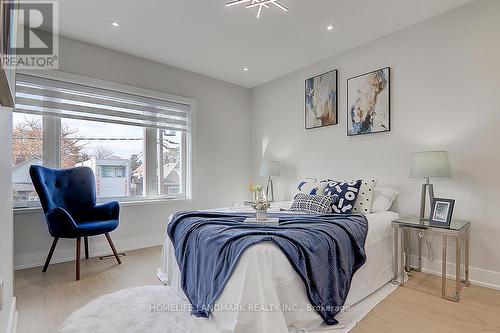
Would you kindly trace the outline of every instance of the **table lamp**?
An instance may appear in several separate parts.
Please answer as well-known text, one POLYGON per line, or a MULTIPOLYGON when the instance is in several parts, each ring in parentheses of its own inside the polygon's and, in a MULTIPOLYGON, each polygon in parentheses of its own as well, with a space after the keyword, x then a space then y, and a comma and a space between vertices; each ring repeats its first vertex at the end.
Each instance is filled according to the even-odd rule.
POLYGON ((430 182, 430 177, 450 177, 450 171, 447 151, 425 151, 423 152, 419 152, 412 154, 411 161, 410 178, 425 178, 425 182, 422 186, 421 192, 420 213, 420 219, 424 221, 425 215, 425 204, 427 192, 429 193, 431 206, 434 199, 434 191, 433 186, 430 182))
POLYGON ((280 176, 280 165, 279 161, 263 161, 261 162, 260 171, 260 176, 264 177, 268 177, 266 192, 266 197, 269 202, 274 202, 274 197, 273 184, 272 177, 275 176, 280 176))

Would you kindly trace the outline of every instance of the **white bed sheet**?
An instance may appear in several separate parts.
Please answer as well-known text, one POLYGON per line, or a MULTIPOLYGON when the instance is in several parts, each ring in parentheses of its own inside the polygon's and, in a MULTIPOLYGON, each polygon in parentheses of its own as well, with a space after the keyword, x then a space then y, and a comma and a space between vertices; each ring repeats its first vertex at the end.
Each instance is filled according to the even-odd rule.
MULTIPOLYGON (((307 297, 305 286, 280 249, 270 243, 259 243, 246 250, 223 291, 217 300, 211 318, 222 333, 248 333, 252 332, 268 333, 295 332, 299 331, 312 332, 317 330, 335 332, 345 332, 353 326, 353 316, 340 314, 336 317, 340 323, 334 326, 324 327, 320 316, 313 310, 307 297)), ((390 222, 399 217, 397 213, 388 211, 368 214, 367 218, 369 226, 365 249, 368 260, 354 275, 345 306, 349 312, 364 314, 369 311, 363 303, 371 303, 364 300, 374 294, 393 278, 392 261, 393 236, 390 222)), ((187 300, 181 287, 179 269, 175 258, 172 244, 167 234, 165 233, 161 267, 158 271, 158 278, 164 283, 173 287, 180 296, 187 300)), ((283 207, 289 207, 289 202, 273 204, 273 209, 278 210, 283 207)), ((235 208, 223 211, 235 210, 240 211, 247 209, 235 208)))

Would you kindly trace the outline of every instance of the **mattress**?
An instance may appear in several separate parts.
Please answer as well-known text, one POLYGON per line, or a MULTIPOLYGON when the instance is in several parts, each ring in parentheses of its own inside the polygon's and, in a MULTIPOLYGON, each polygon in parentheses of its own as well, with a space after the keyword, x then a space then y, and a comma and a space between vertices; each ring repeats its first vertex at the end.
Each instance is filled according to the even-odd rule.
MULTIPOLYGON (((264 242, 253 246, 245 251, 224 290, 217 300, 210 320, 213 320, 222 333, 230 332, 243 333, 251 332, 274 333, 302 330, 313 331, 321 325, 322 319, 309 302, 303 282, 294 270, 281 250, 272 244, 264 242)), ((393 276, 392 266, 393 236, 390 222, 400 216, 396 213, 387 211, 367 214, 369 228, 365 246, 367 261, 354 275, 349 293, 344 308, 347 311, 389 282, 393 276)), ((165 233, 161 267, 158 271, 158 278, 164 283, 173 287, 180 296, 187 300, 181 287, 179 269, 174 254, 173 247, 167 234, 165 233)), ((273 210, 291 206, 289 202, 273 204, 273 210)), ((340 320, 340 324, 334 327, 340 329, 348 325, 340 320)), ((245 211, 249 209, 233 209, 222 209, 225 210, 245 211)))

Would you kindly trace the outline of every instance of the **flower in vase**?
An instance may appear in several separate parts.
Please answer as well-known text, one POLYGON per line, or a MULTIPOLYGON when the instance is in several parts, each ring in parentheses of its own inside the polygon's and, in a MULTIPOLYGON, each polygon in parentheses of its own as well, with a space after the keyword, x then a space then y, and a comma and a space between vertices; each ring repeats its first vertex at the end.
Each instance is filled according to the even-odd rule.
POLYGON ((261 197, 262 198, 258 198, 252 205, 252 209, 253 208, 257 210, 266 210, 270 208, 270 203, 265 199, 261 197))
POLYGON ((258 193, 262 191, 263 190, 263 186, 262 185, 254 184, 250 184, 248 187, 249 191, 252 193, 258 193))

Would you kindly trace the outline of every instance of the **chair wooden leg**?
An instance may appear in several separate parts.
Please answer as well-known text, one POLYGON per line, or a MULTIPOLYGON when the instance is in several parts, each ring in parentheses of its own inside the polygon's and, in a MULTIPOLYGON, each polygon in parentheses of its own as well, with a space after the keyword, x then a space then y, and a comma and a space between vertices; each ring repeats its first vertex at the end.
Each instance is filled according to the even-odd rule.
POLYGON ((45 264, 44 264, 42 272, 46 272, 50 263, 52 257, 56 246, 59 238, 55 237, 57 238, 54 238, 53 242, 49 251, 45 264))
POLYGON ((86 236, 85 235, 84 240, 85 254, 85 258, 88 259, 89 259, 89 252, 88 241, 88 237, 86 236))
POLYGON ((121 261, 119 257, 115 247, 109 234, 110 233, 105 233, 105 235, 111 248, 116 259, 119 265, 120 263, 121 265, 121 261))
POLYGON ((79 281, 80 279, 80 258, 81 252, 80 254, 81 248, 81 238, 79 237, 77 238, 76 239, 76 281, 79 281))

